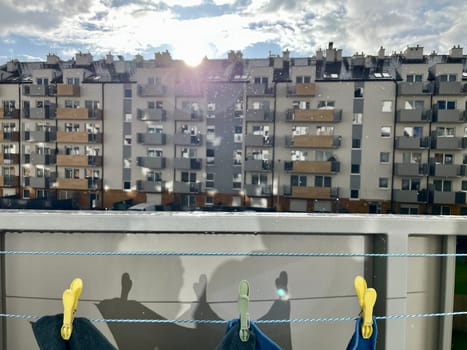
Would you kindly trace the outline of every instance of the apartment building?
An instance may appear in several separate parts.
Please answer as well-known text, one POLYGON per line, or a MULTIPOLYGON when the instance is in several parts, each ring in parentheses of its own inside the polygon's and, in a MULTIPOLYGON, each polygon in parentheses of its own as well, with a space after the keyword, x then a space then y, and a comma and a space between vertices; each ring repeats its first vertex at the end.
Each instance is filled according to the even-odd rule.
POLYGON ((114 208, 121 202, 150 202, 182 209, 223 206, 260 208, 283 211, 430 214, 467 214, 465 166, 467 162, 467 60, 461 47, 453 47, 448 54, 425 54, 422 47, 408 47, 404 52, 387 55, 382 47, 375 56, 359 53, 346 57, 331 42, 325 50, 318 50, 314 57, 291 57, 288 51, 265 58, 245 59, 241 52, 230 52, 226 59, 206 59, 194 69, 171 57, 168 52, 156 53, 152 60, 139 56, 130 61, 110 55, 96 61, 91 54, 78 53, 72 61, 63 61, 51 53, 44 62, 9 62, 0 68, 0 114, 3 126, 0 193, 5 199, 50 205, 50 201, 72 201, 74 207, 84 209, 114 208))

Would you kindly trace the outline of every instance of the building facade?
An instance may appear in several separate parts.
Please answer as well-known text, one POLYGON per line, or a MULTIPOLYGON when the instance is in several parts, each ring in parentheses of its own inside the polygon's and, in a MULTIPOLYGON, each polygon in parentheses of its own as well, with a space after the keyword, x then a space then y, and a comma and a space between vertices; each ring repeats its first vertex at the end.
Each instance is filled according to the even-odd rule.
POLYGON ((2 119, 0 195, 7 199, 53 206, 49 201, 72 201, 73 207, 83 209, 110 209, 124 203, 150 202, 176 209, 219 207, 246 207, 280 211, 431 214, 467 214, 465 165, 467 161, 467 58, 460 47, 453 47, 447 55, 424 53, 422 47, 408 47, 404 52, 387 55, 382 47, 375 56, 360 54, 346 57, 330 43, 326 50, 319 50, 314 57, 291 57, 288 51, 265 58, 245 59, 240 52, 230 52, 226 59, 206 59, 194 69, 171 57, 168 52, 156 53, 154 59, 146 60, 139 56, 130 61, 110 55, 97 61, 89 54, 78 53, 72 61, 63 61, 51 53, 44 62, 19 62, 14 60, 0 67, 0 115, 2 119))

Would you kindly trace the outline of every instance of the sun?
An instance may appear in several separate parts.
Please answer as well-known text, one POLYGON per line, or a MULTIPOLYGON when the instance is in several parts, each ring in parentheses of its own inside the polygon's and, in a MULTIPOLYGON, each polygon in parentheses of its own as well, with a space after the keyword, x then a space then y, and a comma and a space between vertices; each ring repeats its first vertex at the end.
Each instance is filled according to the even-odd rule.
POLYGON ((176 57, 184 61, 186 65, 191 67, 195 67, 199 65, 206 56, 206 48, 198 42, 195 41, 190 43, 185 41, 183 45, 175 48, 175 57, 176 57))

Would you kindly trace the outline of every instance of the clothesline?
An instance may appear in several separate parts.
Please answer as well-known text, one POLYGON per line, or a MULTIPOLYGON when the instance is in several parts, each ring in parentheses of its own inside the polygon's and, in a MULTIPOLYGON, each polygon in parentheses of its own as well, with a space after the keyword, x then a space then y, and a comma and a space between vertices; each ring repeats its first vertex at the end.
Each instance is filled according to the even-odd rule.
POLYGON ((317 252, 279 252, 257 251, 246 252, 236 251, 179 251, 181 252, 173 251, 17 251, 9 250, 7 251, 0 251, 0 255, 42 255, 85 256, 239 256, 262 257, 467 257, 467 253, 356 253, 334 252, 321 253, 317 252))
MULTIPOLYGON (((88 320, 94 323, 144 323, 167 324, 227 324, 229 320, 197 320, 175 319, 90 319, 88 320)), ((325 322, 356 321, 358 317, 330 317, 328 318, 303 318, 295 319, 273 320, 255 320, 254 322, 258 324, 271 324, 290 323, 299 324, 325 322)), ((456 312, 411 314, 397 315, 375 316, 375 320, 384 320, 405 319, 418 318, 439 317, 460 316, 467 315, 467 311, 460 311, 456 312)), ((43 316, 13 314, 0 314, 0 317, 5 318, 36 320, 41 318, 43 316)))

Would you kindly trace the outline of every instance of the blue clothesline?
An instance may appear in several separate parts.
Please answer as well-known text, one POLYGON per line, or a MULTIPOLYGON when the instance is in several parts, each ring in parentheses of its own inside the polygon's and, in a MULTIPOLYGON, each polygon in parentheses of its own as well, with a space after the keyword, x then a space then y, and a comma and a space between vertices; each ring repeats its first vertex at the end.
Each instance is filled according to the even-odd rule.
POLYGON ((0 255, 47 255, 80 256, 239 256, 262 257, 467 257, 467 253, 349 253, 331 252, 327 253, 301 252, 275 252, 261 251, 241 252, 231 251, 233 252, 223 251, 157 251, 0 251, 0 255))
MULTIPOLYGON (((203 320, 165 319, 88 319, 94 323, 144 323, 167 324, 225 324, 229 322, 228 320, 203 320)), ((296 319, 274 320, 256 320, 255 323, 260 324, 273 324, 290 323, 299 324, 325 322, 354 321, 358 318, 356 317, 332 317, 328 318, 304 318, 296 319)), ((435 313, 415 314, 395 315, 379 316, 375 316, 375 320, 388 320, 401 319, 418 318, 439 317, 458 316, 467 315, 467 311, 461 311, 457 312, 435 313)), ((43 316, 11 314, 0 314, 0 317, 5 318, 36 320, 40 319, 43 316)))

